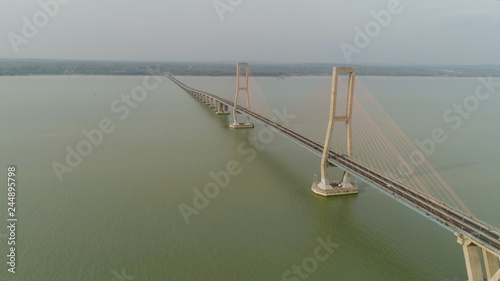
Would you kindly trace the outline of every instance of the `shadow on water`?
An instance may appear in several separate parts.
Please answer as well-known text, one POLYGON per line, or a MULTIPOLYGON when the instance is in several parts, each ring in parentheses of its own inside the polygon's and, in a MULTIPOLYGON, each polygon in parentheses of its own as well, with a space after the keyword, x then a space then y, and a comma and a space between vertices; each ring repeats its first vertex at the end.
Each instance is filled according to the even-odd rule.
POLYGON ((453 165, 444 166, 436 169, 436 171, 442 171, 455 169, 470 166, 475 165, 478 163, 476 162, 464 162, 466 163, 451 164, 453 165))
MULTIPOLYGON (((471 166, 477 164, 476 162, 467 162, 463 163, 459 163, 441 167, 435 169, 436 172, 450 170, 464 167, 471 166)), ((408 176, 404 176, 400 177, 402 180, 417 176, 422 176, 426 175, 430 173, 430 171, 428 172, 416 172, 408 176)))

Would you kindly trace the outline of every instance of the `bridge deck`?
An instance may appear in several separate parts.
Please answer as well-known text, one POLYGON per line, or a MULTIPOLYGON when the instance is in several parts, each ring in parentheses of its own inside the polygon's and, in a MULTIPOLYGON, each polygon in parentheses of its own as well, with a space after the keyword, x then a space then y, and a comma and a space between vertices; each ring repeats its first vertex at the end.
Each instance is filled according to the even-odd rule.
MULTIPOLYGON (((438 201, 395 180, 390 178, 383 174, 368 167, 363 164, 332 149, 330 149, 328 162, 350 173, 358 178, 402 203, 449 230, 464 236, 475 242, 477 245, 488 249, 500 257, 500 231, 472 217, 450 207, 443 203, 438 201)), ((291 129, 278 124, 267 118, 255 112, 237 105, 238 111, 247 115, 253 119, 315 153, 321 156, 323 149, 323 144, 309 138, 291 129)), ((226 99, 189 87, 170 75, 165 75, 171 80, 186 91, 192 94, 196 93, 206 95, 228 106, 234 107, 234 103, 226 99)))

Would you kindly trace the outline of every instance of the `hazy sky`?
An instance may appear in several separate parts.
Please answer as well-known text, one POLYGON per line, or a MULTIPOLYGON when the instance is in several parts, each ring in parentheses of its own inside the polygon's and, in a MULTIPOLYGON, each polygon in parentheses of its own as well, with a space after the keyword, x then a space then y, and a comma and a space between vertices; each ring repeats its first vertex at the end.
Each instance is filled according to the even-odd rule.
POLYGON ((492 0, 381 0, 313 0, 309 1, 289 0, 116 0, 59 0, 58 8, 52 4, 57 0, 0 0, 0 58, 43 58, 109 60, 198 61, 244 61, 348 63, 381 63, 454 64, 500 64, 500 1, 492 0), (371 34, 368 41, 359 40, 355 43, 356 27, 363 31, 367 26, 371 34), (385 17, 377 24, 372 12, 388 10, 388 5, 393 5, 393 9, 381 14, 391 14, 391 20, 385 17), (53 17, 46 15, 39 3, 48 3, 53 17), (352 54, 345 56, 340 46, 347 46, 352 54), (24 23, 23 18, 29 19, 29 24, 24 23), (28 27, 32 24, 37 30, 28 27), (13 45, 19 50, 16 54, 13 45))

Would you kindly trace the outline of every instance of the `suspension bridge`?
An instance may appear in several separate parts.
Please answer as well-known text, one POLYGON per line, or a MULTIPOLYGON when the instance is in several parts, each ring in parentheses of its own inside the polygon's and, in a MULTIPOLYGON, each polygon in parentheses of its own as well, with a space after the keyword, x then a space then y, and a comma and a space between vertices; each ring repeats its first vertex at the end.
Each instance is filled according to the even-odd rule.
MULTIPOLYGON (((312 183, 312 191, 318 195, 331 196, 354 194, 358 193, 358 186, 350 180, 352 176, 366 183, 457 235, 457 241, 463 248, 468 277, 469 281, 487 280, 500 281, 500 231, 476 218, 453 191, 426 161, 419 162, 416 168, 412 168, 410 163, 415 157, 415 148, 388 116, 378 126, 369 115, 370 109, 362 106, 354 98, 355 68, 333 68, 329 118, 324 144, 309 137, 251 109, 249 87, 249 67, 247 63, 238 63, 236 89, 234 101, 190 87, 168 73, 164 73, 168 78, 184 90, 215 110, 217 115, 230 115, 229 107, 233 108, 233 122, 228 126, 233 129, 244 129, 253 128, 254 124, 250 123, 251 119, 298 144, 321 157, 321 181, 312 183), (341 123, 347 134, 343 143, 346 147, 345 151, 331 148, 331 141, 336 123, 341 123), (347 98, 342 102, 338 97, 339 77, 342 73, 348 75, 347 90, 347 98), (357 145, 353 145, 353 127, 363 131, 370 139, 372 146, 367 146, 363 141, 357 145), (344 171, 341 181, 329 181, 328 174, 328 167, 337 167, 344 171), (364 154, 354 157, 353 147, 364 146, 368 147, 364 154), (246 106, 238 105, 238 95, 243 90, 246 95, 246 106), (237 121, 237 114, 246 115, 246 120, 243 124, 237 121), (241 83, 240 75, 242 65, 246 70, 241 83), (406 147, 409 156, 405 157, 401 147, 406 147), (364 120, 356 122, 355 115, 359 116, 364 120), (393 135, 392 142, 384 135, 393 135), (379 151, 367 156, 369 150, 379 151), (339 105, 346 111, 338 110, 339 105), (389 132, 383 132, 385 127, 389 132)), ((368 100, 367 104, 374 110, 378 109, 386 114, 374 100, 368 100)))

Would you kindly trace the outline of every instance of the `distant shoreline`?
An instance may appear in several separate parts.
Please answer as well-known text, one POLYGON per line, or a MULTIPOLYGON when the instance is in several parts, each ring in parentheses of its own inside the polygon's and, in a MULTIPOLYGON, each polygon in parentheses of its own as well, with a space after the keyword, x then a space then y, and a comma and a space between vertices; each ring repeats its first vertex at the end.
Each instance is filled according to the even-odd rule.
MULTIPOLYGON (((216 63, 144 62, 122 62, 88 61, 44 60, 0 60, 0 76, 15 76, 90 75, 131 76, 146 75, 159 69, 160 72, 169 72, 175 75, 184 76, 207 76, 218 77, 235 75, 235 65, 231 63, 216 63)), ((333 66, 346 67, 355 67, 357 76, 407 77, 483 77, 487 76, 500 77, 500 66, 496 65, 445 66, 407 65, 366 65, 322 64, 307 63, 301 64, 270 64, 256 63, 250 65, 252 75, 256 77, 274 77, 278 78, 310 76, 331 76, 333 66)))

